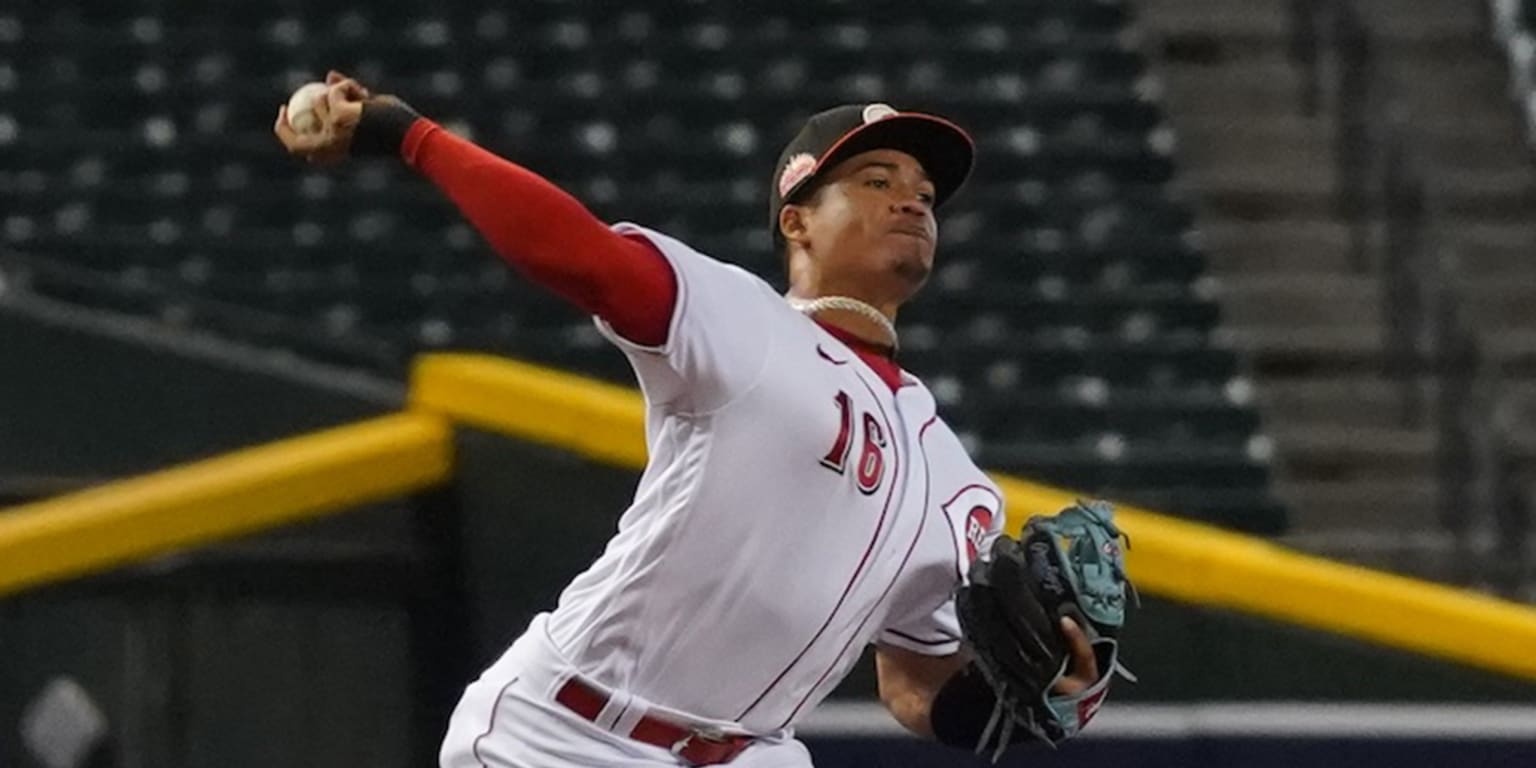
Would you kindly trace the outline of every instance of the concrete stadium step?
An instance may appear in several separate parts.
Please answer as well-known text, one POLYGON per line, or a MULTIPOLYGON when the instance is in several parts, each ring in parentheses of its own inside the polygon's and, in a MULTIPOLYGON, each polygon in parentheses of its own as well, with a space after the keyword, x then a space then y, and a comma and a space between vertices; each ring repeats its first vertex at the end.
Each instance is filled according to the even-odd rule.
POLYGON ((1482 112, 1486 118, 1496 118, 1503 113, 1514 114, 1507 92, 1503 86, 1508 77, 1507 65, 1494 57, 1474 54, 1455 57, 1428 57, 1404 56, 1402 61, 1394 62, 1393 83, 1397 95, 1415 107, 1415 112, 1430 112, 1449 103, 1455 105, 1465 112, 1482 112))
MULTIPOLYGON (((1289 57, 1283 47, 1270 46, 1256 47, 1231 43, 1224 38, 1211 38, 1204 46, 1213 49, 1206 55, 1184 54, 1176 49, 1164 51, 1155 70, 1162 79, 1167 105, 1187 124, 1189 118, 1230 119, 1235 117, 1252 119, 1258 122, 1271 122, 1282 117, 1301 115, 1304 73, 1289 57)), ((1178 46, 1177 42, 1165 41, 1165 46, 1178 46)))
POLYGON ((1302 83, 1299 71, 1282 60, 1260 64, 1231 67, 1176 67, 1167 69, 1166 98, 1171 108, 1184 115, 1232 114, 1238 112, 1253 114, 1299 114, 1301 105, 1302 83))
POLYGON ((1524 328, 1516 329, 1499 328, 1493 329, 1484 328, 1482 337, 1488 356, 1498 364, 1506 376, 1514 376, 1524 378, 1536 378, 1536 330, 1524 328))
MULTIPOLYGON (((1519 380, 1502 382, 1506 396, 1510 398, 1511 403, 1518 408, 1520 413, 1527 417, 1536 417, 1536 379, 1519 380)), ((1536 421, 1532 421, 1532 426, 1536 428, 1536 421)))
MULTIPOLYGON (((1252 163, 1256 155, 1273 164, 1321 164, 1331 169, 1335 162, 1335 118, 1327 112, 1311 117, 1299 113, 1299 103, 1269 114, 1211 112, 1195 114, 1181 120, 1179 138, 1182 146, 1199 146, 1199 153, 1180 152, 1185 168, 1192 169, 1229 162, 1252 163)), ((1522 126, 1513 109, 1500 100, 1495 115, 1468 109, 1467 115, 1482 114, 1474 119, 1414 122, 1409 131, 1417 147, 1421 147, 1436 167, 1457 165, 1499 170, 1524 160, 1513 156, 1510 149, 1522 140, 1522 126)))
POLYGON ((1512 439, 1515 444, 1523 446, 1528 450, 1536 445, 1536 376, 1516 379, 1507 378, 1499 382, 1500 407, 1503 413, 1511 418, 1514 425, 1512 439))
MULTIPOLYGON (((1214 214, 1249 221, 1268 221, 1293 218, 1330 218, 1336 212, 1331 163, 1304 166, 1255 163, 1241 165, 1229 164, 1190 174, 1180 180, 1179 186, 1202 198, 1203 206, 1214 214)), ((1439 209, 1451 216, 1506 222, 1525 221, 1536 208, 1536 177, 1522 164, 1496 168, 1442 168, 1435 171, 1432 193, 1439 209)))
POLYGON ((1256 157, 1251 154, 1241 162, 1228 160, 1217 165, 1189 168, 1179 182, 1202 194, 1222 194, 1230 192, 1250 192, 1260 190, 1273 190, 1299 194, 1332 195, 1335 182, 1334 168, 1330 162, 1298 162, 1294 159, 1272 158, 1266 155, 1256 157))
POLYGON ((1335 196, 1330 184, 1322 184, 1304 177, 1298 179, 1282 178, 1260 182, 1252 179, 1244 180, 1243 174, 1256 172, 1251 169, 1234 169, 1230 175, 1210 176, 1180 184, 1191 194, 1199 197, 1202 210, 1211 216, 1246 222, 1280 222, 1301 219, 1331 218, 1336 212, 1335 196))
POLYGON ((1289 510, 1292 530, 1314 532, 1334 530, 1377 530, 1381 531, 1432 530, 1437 527, 1437 483, 1429 478, 1372 479, 1356 482, 1329 481, 1305 483, 1277 479, 1274 485, 1275 495, 1286 503, 1289 510))
POLYGON ((1478 168, 1506 168, 1526 161, 1513 150, 1521 145, 1521 125, 1513 109, 1504 108, 1499 116, 1466 122, 1468 129, 1460 132, 1442 130, 1438 127, 1414 125, 1412 131, 1416 142, 1430 162, 1432 167, 1441 168, 1460 165, 1478 168))
POLYGON ((1536 176, 1525 162, 1510 162, 1494 167, 1444 167, 1436 169, 1432 187, 1443 210, 1452 215, 1485 218, 1504 216, 1517 220, 1528 220, 1531 213, 1536 210, 1536 176))
POLYGON ((1511 329, 1536 329, 1536 271, 1524 274, 1489 277, 1470 276, 1464 284, 1463 292, 1465 304, 1480 328, 1506 330, 1511 329))
POLYGON ((1499 49, 1493 42, 1478 46, 1475 54, 1470 55, 1465 50, 1457 55, 1438 55, 1424 54, 1406 55, 1389 49, 1383 53, 1393 59, 1393 73, 1401 85, 1415 87, 1425 82, 1447 80, 1502 82, 1508 77, 1507 65, 1499 49))
POLYGON ((1332 326, 1379 326, 1382 322, 1379 282, 1373 277, 1327 273, 1311 274, 1298 272, 1293 274, 1253 276, 1234 274, 1214 282, 1215 294, 1222 302, 1225 317, 1236 325, 1287 327, 1296 323, 1298 317, 1305 317, 1308 323, 1332 326))
POLYGON ((1444 109, 1453 109, 1478 118, 1489 127, 1484 132, 1502 126, 1507 132, 1509 120, 1518 118, 1517 106, 1511 100, 1504 85, 1504 76, 1496 79, 1491 75, 1475 75, 1468 71, 1460 75, 1453 72, 1433 74, 1435 70, 1426 68, 1423 75, 1402 76, 1395 91, 1414 113, 1420 113, 1444 109))
POLYGON ((1202 119, 1187 121, 1180 132, 1179 141, 1183 145, 1200 147, 1200 152, 1180 153, 1184 169, 1197 172, 1208 167, 1225 165, 1235 161, 1250 162, 1255 155, 1264 157, 1267 163, 1282 164, 1294 167, 1314 164, 1319 157, 1332 158, 1331 121, 1286 114, 1273 119, 1226 115, 1210 115, 1202 119))
MULTIPOLYGON (((1291 46, 1288 33, 1280 36, 1257 28, 1221 33, 1197 26, 1162 28, 1155 21, 1136 29, 1135 39, 1139 50, 1169 66, 1219 66, 1236 64, 1255 57, 1288 56, 1291 46)), ((1183 20, 1173 20, 1182 25, 1183 20)))
MULTIPOLYGON (((1459 142, 1466 142, 1474 146, 1486 143, 1500 143, 1521 140, 1519 117, 1513 109, 1503 106, 1497 112, 1498 116, 1490 120, 1491 114, 1478 109, 1420 116, 1415 115, 1411 126, 1413 135, 1421 141, 1434 145, 1446 145, 1449 149, 1459 142)), ((1512 147, 1505 146, 1506 151, 1512 147)))
POLYGON ((1468 220, 1449 219, 1445 224, 1447 233, 1455 247, 1462 273, 1470 278, 1493 274, 1500 275, 1536 275, 1536 223, 1512 223, 1506 224, 1468 220))
POLYGON ((1443 0, 1357 0, 1357 5, 1366 21, 1371 27, 1388 36, 1409 36, 1431 30, 1462 32, 1468 34, 1483 34, 1484 26, 1480 3, 1450 2, 1443 0))
POLYGON ((1222 0, 1140 0, 1141 13, 1137 16, 1146 26, 1159 32, 1185 34, 1194 32, 1234 36, 1283 39, 1290 34, 1290 21, 1289 4, 1284 0, 1251 0, 1241 3, 1233 3, 1222 0))
POLYGON ((1292 533, 1277 539, 1277 543, 1289 548, 1342 562, 1437 583, 1459 586, 1475 580, 1477 563, 1467 563, 1457 551, 1451 536, 1433 530, 1413 531, 1397 528, 1383 530, 1373 529, 1325 529, 1293 529, 1292 533))
MULTIPOLYGON (((1517 278, 1532 274, 1532 268, 1536 266, 1532 263, 1536 248, 1530 247, 1490 247, 1463 242, 1455 247, 1461 273, 1468 278, 1502 275, 1517 278)), ((1454 241, 1460 241, 1464 233, 1453 230, 1448 237, 1454 241)))
MULTIPOLYGON (((1254 56, 1288 55, 1291 46, 1289 24, 1285 23, 1285 32, 1277 34, 1262 23, 1236 26, 1222 31, 1207 25, 1199 18, 1148 19, 1138 27, 1140 49, 1163 61, 1175 64, 1216 64, 1241 61, 1254 56)), ((1485 54, 1489 45, 1487 35, 1481 30, 1451 27, 1440 29, 1374 29, 1380 49, 1392 54, 1444 58, 1485 54)), ((1331 54, 1323 53, 1321 63, 1324 73, 1332 67, 1331 54)))
MULTIPOLYGON (((1257 400, 1266 411, 1284 415, 1286 423, 1345 426, 1401 425, 1404 413, 1412 394, 1402 383, 1381 376, 1357 375, 1297 379, 1267 378, 1257 390, 1257 400)), ((1433 387, 1421 386, 1417 391, 1426 403, 1433 394, 1433 387)))
POLYGON ((1340 327, 1330 326, 1298 325, 1285 327, 1229 326, 1219 328, 1212 336, 1216 343, 1242 352, 1250 361, 1256 373, 1267 378, 1274 376, 1337 375, 1345 373, 1364 373, 1379 374, 1383 368, 1382 329, 1377 325, 1340 327))
MULTIPOLYGON (((1536 250, 1536 221, 1521 223, 1495 223, 1473 220, 1460 220, 1452 219, 1451 223, 1455 224, 1458 235, 1463 241, 1487 247, 1536 250)), ((1536 261, 1531 261, 1531 270, 1536 272, 1536 261)))
MULTIPOLYGON (((1210 35, 1229 40, 1261 40, 1288 41, 1293 31, 1292 4, 1286 0, 1246 0, 1238 4, 1227 0, 1140 0, 1138 20, 1145 28, 1164 36, 1210 35)), ((1479 10, 1469 4, 1432 0, 1378 0, 1360 4, 1373 31, 1389 45, 1422 45, 1428 43, 1445 44, 1483 38, 1484 32, 1479 10)))
MULTIPOLYGON (((1498 555, 1498 542, 1491 535, 1479 533, 1463 546, 1452 535, 1433 528, 1423 530, 1333 529, 1312 530, 1298 529, 1276 539, 1279 545, 1340 561, 1517 600, 1536 603, 1536 581, 1518 580, 1512 592, 1507 584, 1509 563, 1498 555)), ((1536 541, 1527 548, 1529 558, 1536 560, 1536 541)))
POLYGON ((1325 273, 1352 274, 1348 259, 1352 234, 1350 227, 1334 219, 1320 218, 1279 221, 1247 222, 1208 217, 1199 224, 1199 235, 1207 253, 1213 274, 1224 275, 1232 273, 1250 275, 1289 274, 1300 272, 1316 274, 1325 273))
POLYGON ((1271 424, 1267 430, 1282 457, 1285 476, 1295 483, 1332 482, 1344 483, 1397 481, 1407 477, 1431 477, 1434 470, 1435 435, 1431 430, 1383 427, 1271 424))
MULTIPOLYGON (((1292 32, 1290 3, 1283 0, 1253 0, 1235 4, 1227 0, 1140 0, 1139 24, 1162 38, 1181 38, 1214 37, 1226 42, 1247 45, 1272 45, 1280 49, 1287 44, 1292 32)), ((1408 18, 1389 18, 1383 23, 1373 23, 1375 34, 1387 47, 1431 50, 1481 44, 1485 37, 1476 9, 1439 7, 1459 4, 1428 0, 1428 7, 1407 13, 1408 18)), ((1385 0, 1390 10, 1395 12, 1398 0, 1385 0)))
MULTIPOLYGON (((1252 48, 1239 45, 1229 45, 1222 50, 1219 57, 1210 59, 1192 58, 1166 58, 1161 61, 1161 69, 1175 78, 1194 73, 1222 74, 1239 79, 1252 79, 1260 77, 1266 73, 1285 72, 1299 81, 1302 71, 1287 49, 1266 47, 1252 48)), ((1224 45, 1224 37, 1213 44, 1224 45)))
MULTIPOLYGON (((1334 62, 1324 58, 1324 113, 1311 119, 1300 115, 1303 73, 1288 58, 1291 1, 1142 0, 1142 26, 1159 75, 1166 79, 1165 101, 1179 137, 1180 185, 1198 202, 1198 235, 1209 260, 1225 323, 1214 339, 1243 353, 1256 382, 1258 405, 1276 449, 1275 493, 1293 511, 1292 530, 1322 532, 1315 542, 1358 531, 1385 544, 1361 552, 1376 565, 1423 575, 1449 573, 1450 559, 1400 545, 1406 531, 1436 531, 1435 435, 1428 427, 1404 426, 1406 405, 1418 399, 1433 405, 1434 387, 1427 381, 1411 390, 1385 377, 1379 279, 1373 269, 1356 270, 1349 257, 1358 231, 1337 219, 1334 178, 1336 123, 1328 90, 1334 62)), ((1364 0, 1383 66, 1393 68, 1411 110, 1406 129, 1431 179, 1431 204, 1441 216, 1439 231, 1463 264, 1462 275, 1512 277, 1483 290, 1483 312, 1501 327, 1486 336, 1490 351, 1506 370, 1525 371, 1536 390, 1536 323, 1516 322, 1528 274, 1536 273, 1536 188, 1523 154, 1523 130, 1503 96, 1503 74, 1481 27, 1478 5, 1428 0, 1364 0)), ((1370 236, 1372 261, 1379 259, 1380 232, 1370 236)))

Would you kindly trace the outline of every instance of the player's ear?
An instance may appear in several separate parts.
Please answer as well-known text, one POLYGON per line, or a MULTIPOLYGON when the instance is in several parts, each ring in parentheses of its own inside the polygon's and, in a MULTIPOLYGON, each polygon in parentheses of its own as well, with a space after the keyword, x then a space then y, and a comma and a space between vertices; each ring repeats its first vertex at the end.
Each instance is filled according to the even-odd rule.
POLYGON ((779 225, 780 233, 786 242, 802 244, 806 241, 808 228, 805 209, 801 206, 794 204, 787 204, 781 208, 779 215, 779 225))

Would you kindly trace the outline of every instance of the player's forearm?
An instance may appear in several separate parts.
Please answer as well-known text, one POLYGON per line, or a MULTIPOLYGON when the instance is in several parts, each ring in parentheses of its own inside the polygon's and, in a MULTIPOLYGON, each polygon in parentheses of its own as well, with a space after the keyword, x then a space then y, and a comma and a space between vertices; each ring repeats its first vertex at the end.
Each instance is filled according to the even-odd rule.
POLYGON ((948 681, 965 665, 967 658, 961 654, 937 657, 924 655, 887 645, 877 646, 876 662, 878 686, 882 702, 896 721, 913 734, 926 738, 936 738, 932 717, 934 702, 948 681))
POLYGON ((560 293, 590 312, 599 309, 609 286, 617 282, 629 262, 644 260, 639 245, 612 232, 576 199, 533 172, 508 161, 423 119, 414 123, 401 149, 407 162, 442 190, 502 257, 540 283, 560 293))
POLYGON ((932 699, 917 692, 908 692, 898 696, 883 698, 883 703, 894 719, 911 734, 927 739, 935 738, 931 723, 931 713, 932 699))
MULTIPOLYGON (((625 337, 645 345, 664 343, 676 298, 675 277, 669 264, 648 242, 616 234, 573 197, 535 173, 452 134, 426 118, 415 118, 406 123, 398 110, 383 118, 391 122, 372 135, 376 141, 396 140, 400 156, 442 190, 502 258, 536 282, 585 311, 602 317, 625 337)), ((366 107, 360 137, 368 133, 370 114, 366 107)))

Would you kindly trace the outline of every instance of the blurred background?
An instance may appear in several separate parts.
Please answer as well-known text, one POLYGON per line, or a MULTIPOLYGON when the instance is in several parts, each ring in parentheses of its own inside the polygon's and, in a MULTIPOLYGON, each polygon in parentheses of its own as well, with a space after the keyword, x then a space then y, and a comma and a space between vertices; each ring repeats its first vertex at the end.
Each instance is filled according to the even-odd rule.
MULTIPOLYGON (((762 212, 775 155, 808 115, 837 103, 876 101, 947 115, 975 133, 980 154, 971 183, 941 215, 938 267, 925 293, 901 314, 902 364, 925 379, 981 466, 1253 535, 1309 553, 1528 604, 1536 598, 1530 531, 1536 430, 1536 1, 1505 0, 952 0, 948 2, 569 0, 421 3, 188 0, 12 0, 0 7, 0 503, 20 504, 401 408, 413 358, 443 349, 489 352, 630 385, 630 368, 583 317, 510 272, 432 187, 392 161, 320 171, 290 160, 269 133, 277 107, 295 87, 338 68, 568 189, 607 220, 644 223, 783 285, 762 212)), ((488 431, 460 430, 453 486, 0 597, 0 766, 429 765, 456 693, 603 545, 635 475, 488 431)), ((1536 684, 1298 627, 1150 596, 1127 641, 1143 684, 1118 688, 1102 735, 1017 765, 1170 765, 1536 765, 1536 684)), ((961 755, 912 749, 871 706, 867 666, 847 683, 809 734, 822 765, 973 765, 961 755)))

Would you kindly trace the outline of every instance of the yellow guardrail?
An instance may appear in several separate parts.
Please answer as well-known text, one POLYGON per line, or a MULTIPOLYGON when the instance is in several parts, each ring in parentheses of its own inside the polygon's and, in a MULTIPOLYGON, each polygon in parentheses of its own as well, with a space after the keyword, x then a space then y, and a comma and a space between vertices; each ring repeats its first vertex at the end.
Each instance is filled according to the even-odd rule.
MULTIPOLYGON (((1451 660, 1536 681, 1536 608, 1487 596, 1301 553, 1263 540, 1122 505, 1117 508, 1117 521, 1133 542, 1126 563, 1132 579, 1143 592, 1185 602, 1233 610, 1335 633, 1403 650, 1451 660)), ((1030 513, 1054 511, 1072 502, 1072 494, 1014 478, 994 475, 1012 510, 1030 513)), ((1012 514, 1009 527, 1019 528, 1025 515, 1012 514)))
MULTIPOLYGON (((1129 573, 1142 591, 1176 600, 1248 613, 1536 680, 1536 610, 1523 605, 1299 553, 1259 539, 1131 507, 1118 508, 1118 521, 1134 543, 1128 555, 1129 573)), ((597 460, 634 469, 644 465, 643 404, 638 392, 559 372, 476 355, 432 355, 419 359, 412 378, 412 404, 477 427, 568 449, 597 460)), ((1029 515, 1056 511, 1076 498, 1073 493, 1006 476, 994 475, 1008 502, 1010 527, 1016 535, 1029 515)))
POLYGON ((0 595, 48 582, 77 576, 194 545, 199 545, 414 492, 445 481, 451 473, 452 427, 442 418, 422 413, 401 413, 296 437, 6 510, 0 517, 0 595))
MULTIPOLYGON (((447 480, 452 468, 452 425, 460 424, 561 448, 607 464, 638 470, 645 461, 643 402, 636 391, 526 364, 480 355, 433 355, 420 358, 412 374, 410 411, 295 438, 9 510, 0 515, 0 595, 170 551, 251 532, 427 488, 447 480)), ((1134 543, 1127 558, 1132 577, 1143 591, 1176 600, 1259 615, 1536 681, 1536 610, 1485 596, 1305 555, 1253 538, 1135 508, 1120 507, 1119 521, 1134 543)), ((1016 534, 1027 516, 1058 510, 1073 500, 1072 493, 996 474, 1010 509, 1010 528, 1016 534)))
POLYGON ((410 408, 440 413, 458 423, 566 449, 599 461, 629 468, 643 468, 647 455, 643 429, 643 402, 635 390, 524 363, 482 355, 442 354, 419 357, 413 369, 410 390, 410 408))

